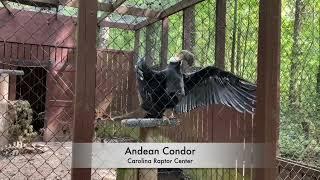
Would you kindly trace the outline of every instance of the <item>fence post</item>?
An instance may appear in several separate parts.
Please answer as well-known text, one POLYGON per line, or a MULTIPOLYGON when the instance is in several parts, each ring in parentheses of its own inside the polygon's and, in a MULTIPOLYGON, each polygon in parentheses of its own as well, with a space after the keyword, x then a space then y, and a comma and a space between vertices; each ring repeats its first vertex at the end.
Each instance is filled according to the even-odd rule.
POLYGON ((216 66, 222 69, 225 69, 225 51, 226 31, 226 0, 217 0, 216 3, 216 21, 215 40, 215 66, 216 66))
POLYGON ((281 6, 281 1, 279 0, 272 1, 268 0, 261 0, 259 10, 259 24, 258 47, 258 69, 257 92, 257 104, 256 115, 254 121, 256 125, 254 129, 254 143, 264 143, 268 145, 268 149, 264 148, 263 158, 263 162, 270 167, 266 167, 258 169, 255 169, 255 174, 254 172, 255 179, 266 180, 276 179, 277 174, 276 171, 276 154, 278 134, 279 122, 279 88, 280 66, 280 46, 281 6))
MULTIPOLYGON (((170 122, 161 118, 162 119, 156 118, 133 118, 129 119, 125 119, 121 121, 121 124, 126 127, 133 128, 139 128, 140 132, 140 141, 147 143, 157 142, 158 141, 154 139, 158 134, 159 136, 159 131, 161 126, 176 126, 178 125, 178 121, 177 119, 173 119, 169 120, 170 122)), ((158 169, 154 168, 150 168, 146 169, 144 168, 140 168, 138 174, 138 179, 141 180, 157 180, 158 178, 158 169)))
POLYGON ((183 10, 183 49, 188 50, 194 53, 195 37, 196 34, 195 29, 195 6, 192 6, 183 10))
POLYGON ((150 66, 154 65, 155 59, 155 46, 156 40, 154 39, 155 33, 156 24, 151 24, 146 27, 146 31, 145 36, 146 40, 145 53, 145 57, 146 63, 150 66))
POLYGON ((84 156, 83 154, 80 154, 80 150, 76 148, 74 143, 88 143, 92 142, 94 131, 95 105, 95 84, 96 62, 97 58, 96 45, 97 23, 97 1, 79 0, 79 5, 77 35, 76 69, 75 86, 75 95, 73 127, 73 136, 72 159, 72 165, 71 176, 73 180, 84 179, 91 179, 91 168, 74 168, 79 159, 84 159, 88 162, 91 162, 91 155, 84 156))
POLYGON ((166 17, 162 20, 162 25, 161 42, 160 59, 160 66, 163 68, 167 66, 168 52, 168 43, 169 27, 169 19, 170 18, 166 17))
MULTIPOLYGON (((141 141, 146 143, 150 143, 154 142, 153 137, 154 139, 154 132, 158 131, 159 128, 157 127, 150 127, 142 128, 141 126, 140 131, 140 139, 141 141)), ((139 169, 139 180, 157 180, 158 178, 158 169, 152 168, 154 169, 139 169)))

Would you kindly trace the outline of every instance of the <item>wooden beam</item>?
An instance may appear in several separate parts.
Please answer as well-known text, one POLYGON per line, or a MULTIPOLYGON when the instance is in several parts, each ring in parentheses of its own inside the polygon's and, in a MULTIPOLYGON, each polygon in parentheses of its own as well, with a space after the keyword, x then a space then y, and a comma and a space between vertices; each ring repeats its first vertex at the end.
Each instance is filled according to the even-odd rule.
POLYGON ((162 19, 178 12, 189 7, 199 3, 205 0, 182 0, 174 5, 160 12, 158 16, 153 19, 148 19, 136 25, 135 28, 137 30, 147 26, 156 22, 162 19))
POLYGON ((169 19, 170 18, 166 17, 162 20, 162 29, 161 42, 160 59, 160 65, 162 68, 166 66, 167 66, 168 52, 168 42, 169 26, 169 19))
MULTIPOLYGON (((134 30, 135 27, 134 24, 129 24, 123 23, 113 22, 105 20, 100 23, 100 27, 104 27, 115 28, 127 30, 134 30)), ((66 16, 64 17, 69 17, 73 19, 76 23, 77 19, 76 17, 66 16)), ((34 11, 24 10, 25 11, 34 13, 34 11)), ((12 8, 12 10, 17 10, 13 8, 12 8)), ((64 15, 60 15, 58 16, 62 16, 64 15)), ((53 19, 51 20, 56 20, 54 19, 53 19)))
POLYGON ((217 0, 216 3, 216 16, 215 43, 215 66, 221 68, 221 69, 225 69, 225 52, 226 32, 226 0, 217 0))
POLYGON ((267 166, 264 168, 258 169, 254 169, 254 179, 265 180, 276 179, 277 173, 276 155, 277 147, 277 142, 279 134, 279 121, 280 105, 279 101, 280 93, 279 87, 280 77, 280 39, 281 17, 281 0, 260 0, 259 13, 259 22, 258 45, 258 63, 257 96, 257 107, 254 121, 255 127, 253 130, 253 137, 254 143, 264 143, 268 148, 264 148, 263 160, 267 166))
MULTIPOLYGON (((155 143, 154 137, 155 139, 156 137, 157 132, 158 134, 159 128, 155 127, 150 127, 148 128, 139 128, 140 132, 139 130, 140 139, 142 142, 149 143, 155 143)), ((138 179, 141 180, 158 180, 158 169, 152 168, 145 169, 143 168, 138 170, 138 179)))
POLYGON ((0 74, 4 74, 15 75, 21 76, 19 75, 24 75, 24 71, 20 70, 12 70, 4 69, 0 69, 0 74))
MULTIPOLYGON (((157 17, 160 12, 161 11, 157 11, 149 9, 145 9, 136 7, 132 7, 120 6, 116 9, 114 9, 113 5, 110 3, 98 3, 98 11, 110 12, 114 12, 119 14, 122 15, 128 15, 142 17, 146 17, 153 18, 157 17)), ((78 0, 60 0, 60 4, 63 5, 71 7, 78 8, 78 0)))
MULTIPOLYGON (((134 24, 130 24, 122 23, 114 22, 106 20, 102 21, 99 25, 101 27, 105 27, 114 28, 128 30, 133 30, 135 29, 135 25, 134 24)), ((75 20, 76 22, 76 18, 75 17, 71 17, 75 20)))
POLYGON ((134 27, 136 27, 132 24, 118 23, 116 22, 106 21, 107 20, 103 21, 99 24, 100 27, 104 27, 115 28, 127 30, 134 30, 134 27))
POLYGON ((155 29, 155 24, 152 24, 146 27, 146 37, 145 44, 146 42, 145 49, 145 58, 147 65, 152 66, 154 62, 155 58, 155 41, 154 37, 155 29))
POLYGON ((127 0, 116 0, 116 1, 113 5, 112 3, 112 7, 110 11, 106 12, 103 13, 98 19, 98 23, 100 23, 108 16, 112 13, 126 1, 127 0))
POLYGON ((137 61, 139 56, 140 44, 140 30, 136 30, 135 33, 134 49, 134 58, 133 56, 134 60, 134 64, 136 64, 137 61))
POLYGON ((76 65, 75 90, 73 128, 73 134, 72 139, 73 143, 72 154, 72 165, 71 174, 72 180, 76 180, 80 179, 87 180, 91 180, 91 168, 74 168, 81 159, 87 162, 91 162, 91 151, 86 154, 81 153, 81 149, 75 148, 77 143, 91 143, 94 133, 95 109, 95 97, 96 77, 95 77, 97 58, 96 46, 97 26, 97 1, 79 0, 79 8, 77 34, 76 65))
MULTIPOLYGON (((114 6, 110 3, 98 3, 98 11, 103 11, 108 13, 113 12, 117 13, 121 15, 128 15, 140 17, 146 17, 153 18, 157 17, 160 13, 160 11, 158 11, 150 9, 145 9, 136 7, 132 7, 120 6, 114 10, 114 6)), ((42 7, 52 7, 56 8, 60 5, 69 7, 78 8, 78 0, 53 0, 55 1, 49 0, 18 0, 20 1, 14 0, 7 0, 5 1, 15 2, 19 2, 19 3, 33 6, 42 7)))
MULTIPOLYGON (((7 62, 10 63, 9 67, 26 66, 31 66, 42 67, 46 69, 47 71, 47 68, 51 65, 52 61, 48 60, 50 61, 37 61, 22 59, 11 59, 7 62)), ((0 65, 6 65, 6 60, 8 59, 0 58, 0 65)))
POLYGON ((174 127, 178 125, 179 123, 180 122, 176 119, 172 119, 164 120, 166 119, 148 118, 134 118, 130 119, 126 119, 121 121, 121 125, 127 127, 136 128, 134 127, 142 128, 146 128, 164 126, 172 126, 174 127))
POLYGON ((130 15, 134 16, 141 17, 156 18, 160 13, 160 11, 157 11, 149 9, 144 9, 135 7, 131 7, 119 6, 114 12, 119 14, 126 15, 130 15))
POLYGON ((195 19, 194 6, 192 6, 183 10, 183 49, 188 50, 192 52, 194 52, 195 38, 195 19))

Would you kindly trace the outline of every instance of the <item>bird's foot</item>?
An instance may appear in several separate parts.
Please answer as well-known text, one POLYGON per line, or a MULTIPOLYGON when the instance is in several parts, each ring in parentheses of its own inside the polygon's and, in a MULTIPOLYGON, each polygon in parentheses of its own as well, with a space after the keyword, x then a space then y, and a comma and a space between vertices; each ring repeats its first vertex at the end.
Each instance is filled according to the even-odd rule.
POLYGON ((171 119, 175 119, 177 118, 173 115, 175 114, 171 114, 169 117, 170 121, 171 119))
POLYGON ((169 117, 170 120, 176 120, 177 118, 175 116, 173 111, 171 111, 171 113, 169 117))
POLYGON ((163 116, 163 120, 169 124, 170 126, 170 118, 169 118, 165 116, 163 116))

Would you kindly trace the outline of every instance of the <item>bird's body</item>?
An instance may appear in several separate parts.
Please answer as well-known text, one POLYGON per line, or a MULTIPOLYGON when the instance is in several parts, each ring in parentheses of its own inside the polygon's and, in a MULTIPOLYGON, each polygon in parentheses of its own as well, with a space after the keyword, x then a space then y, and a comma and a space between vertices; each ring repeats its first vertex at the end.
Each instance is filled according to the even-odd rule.
POLYGON ((256 85, 242 79, 230 73, 212 66, 209 66, 195 72, 188 74, 182 72, 182 63, 185 56, 181 56, 179 61, 170 62, 164 70, 158 71, 154 70, 147 66, 146 62, 142 59, 137 62, 136 66, 139 94, 142 100, 141 106, 147 113, 146 118, 162 118, 164 113, 168 109, 172 109, 176 112, 188 112, 200 106, 204 106, 212 104, 222 104, 233 108, 240 112, 253 112, 254 106, 256 85))
POLYGON ((178 63, 172 63, 167 66, 167 68, 161 71, 155 71, 148 68, 144 62, 145 61, 141 61, 137 63, 137 67, 145 68, 141 71, 137 70, 138 77, 139 93, 141 97, 142 101, 141 107, 147 112, 146 118, 162 118, 163 114, 166 109, 170 109, 174 108, 179 101, 179 97, 181 98, 183 91, 180 87, 182 74, 183 73, 179 72, 180 68, 178 63))
MULTIPOLYGON (((253 112, 254 108, 256 85, 242 79, 230 73, 212 66, 209 66, 188 74, 182 72, 183 61, 186 61, 189 65, 193 65, 194 57, 190 52, 182 51, 177 58, 174 58, 174 61, 170 62, 164 70, 158 71, 149 68, 143 58, 136 63, 136 71, 141 108, 146 112, 145 118, 161 118, 168 119, 164 115, 165 111, 173 109, 176 113, 188 112, 200 106, 205 106, 213 104, 222 104, 233 108, 240 112, 253 112)), ((182 169, 159 169, 159 172, 172 172, 181 173, 182 169)))

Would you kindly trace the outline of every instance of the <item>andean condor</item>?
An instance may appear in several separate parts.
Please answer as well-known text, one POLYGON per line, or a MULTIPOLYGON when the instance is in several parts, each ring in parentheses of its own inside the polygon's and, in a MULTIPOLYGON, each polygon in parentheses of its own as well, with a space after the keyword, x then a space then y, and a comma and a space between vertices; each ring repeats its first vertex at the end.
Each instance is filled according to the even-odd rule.
POLYGON ((186 112, 190 111, 200 106, 205 106, 213 104, 222 104, 230 107, 240 112, 246 112, 253 113, 255 108, 256 94, 256 85, 245 80, 229 72, 225 71, 213 66, 206 67, 191 73, 186 73, 182 72, 185 62, 190 66, 192 66, 194 62, 194 55, 188 51, 184 50, 175 57, 171 58, 168 65, 164 70, 159 71, 149 68, 144 59, 140 59, 135 66, 138 84, 138 89, 142 108, 147 112, 145 118, 166 118, 163 113, 167 110, 172 110, 177 113, 186 112))

